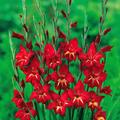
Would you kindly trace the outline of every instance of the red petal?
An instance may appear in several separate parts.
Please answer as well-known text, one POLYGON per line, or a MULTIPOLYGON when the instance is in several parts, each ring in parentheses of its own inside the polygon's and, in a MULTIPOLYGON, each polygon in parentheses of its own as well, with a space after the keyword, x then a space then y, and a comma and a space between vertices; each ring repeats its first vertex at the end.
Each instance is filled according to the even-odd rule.
POLYGON ((68 94, 69 93, 66 92, 62 93, 61 98, 63 101, 67 100, 68 96, 68 94))
POLYGON ((68 71, 68 66, 64 64, 65 65, 61 65, 59 71, 60 74, 68 74, 69 70, 68 71))
POLYGON ((66 77, 66 81, 67 80, 70 82, 74 82, 74 78, 71 73, 68 73, 66 77))
POLYGON ((27 52, 25 48, 24 49, 23 45, 20 45, 20 52, 23 52, 23 55, 25 53, 26 55, 27 52))
POLYGON ((71 89, 70 89, 67 91, 70 98, 72 99, 74 96, 74 91, 71 89))
POLYGON ((37 93, 33 91, 30 97, 30 100, 35 99, 37 97, 37 93))
POLYGON ((22 118, 23 114, 24 116, 24 111, 22 110, 18 110, 15 115, 16 118, 22 118))
POLYGON ((89 47, 87 55, 90 56, 94 56, 96 53, 96 47, 95 42, 93 42, 89 45, 91 46, 89 47))
POLYGON ((55 51, 52 45, 50 44, 46 44, 45 48, 44 49, 44 53, 47 58, 51 58, 55 53, 55 51))
POLYGON ((56 93, 52 91, 50 91, 51 98, 56 101, 59 97, 60 96, 56 93))
POLYGON ((33 103, 31 101, 26 103, 28 107, 29 108, 33 108, 33 103))
POLYGON ((54 72, 50 75, 52 80, 57 81, 58 77, 58 76, 57 72, 54 72))
POLYGON ((53 102, 49 103, 50 104, 46 107, 50 110, 53 109, 56 107, 56 103, 54 102, 53 102))
POLYGON ((75 88, 74 86, 75 91, 80 90, 84 90, 84 86, 81 80, 79 80, 75 86, 75 88))
POLYGON ((44 91, 47 92, 49 91, 50 87, 50 86, 51 85, 47 84, 43 86, 44 91))
POLYGON ((70 48, 72 48, 77 49, 78 47, 78 42, 77 38, 75 38, 71 40, 70 43, 70 48))
POLYGON ((36 110, 32 109, 30 111, 34 118, 36 116, 37 114, 36 110))

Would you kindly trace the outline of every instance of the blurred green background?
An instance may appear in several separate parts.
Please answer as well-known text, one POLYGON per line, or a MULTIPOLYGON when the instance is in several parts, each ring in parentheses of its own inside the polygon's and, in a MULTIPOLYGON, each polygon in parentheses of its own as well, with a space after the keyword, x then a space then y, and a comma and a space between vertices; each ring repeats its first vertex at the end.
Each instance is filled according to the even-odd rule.
MULTIPOLYGON (((23 14, 22 0, 0 0, 0 54, 0 120, 15 120, 14 115, 17 109, 15 106, 11 101, 11 100, 13 96, 13 90, 12 81, 13 71, 11 63, 11 55, 9 41, 9 32, 15 31, 18 32, 22 32, 22 27, 19 15, 23 14)), ((113 48, 111 52, 107 54, 106 70, 108 74, 108 76, 105 84, 107 85, 111 85, 112 91, 112 97, 106 97, 102 104, 103 108, 107 111, 108 119, 109 120, 120 120, 120 0, 109 0, 108 6, 109 10, 107 16, 104 26, 104 28, 112 27, 112 31, 102 40, 102 44, 104 45, 108 45, 108 44, 113 46, 113 48)), ((90 41, 95 37, 98 32, 98 28, 99 16, 101 15, 100 10, 101 10, 100 6, 100 0, 73 0, 73 3, 71 9, 71 19, 74 23, 74 21, 78 21, 78 24, 77 28, 72 31, 72 33, 71 37, 77 37, 80 42, 82 31, 84 26, 85 14, 86 12, 88 23, 88 25, 90 29, 88 33, 88 37, 87 41, 89 42, 90 41)), ((34 0, 26 0, 27 16, 27 24, 31 30, 31 31, 35 29, 34 27, 34 20, 36 21, 41 21, 41 17, 40 17, 35 5, 34 4, 34 0), (33 20, 33 16, 36 18, 33 20)), ((53 32, 51 20, 51 14, 53 14, 51 0, 39 0, 42 11, 46 13, 47 19, 47 26, 46 28, 51 32, 50 36, 52 36, 53 32)), ((65 21, 61 15, 60 15, 59 19, 60 19, 58 23, 61 27, 64 32, 66 29, 65 25, 65 21)), ((63 9, 65 9, 65 0, 59 0, 58 9, 59 11, 63 9)), ((12 47, 17 48, 20 41, 13 40, 14 45, 12 47)), ((54 3, 55 0, 53 0, 54 3)))

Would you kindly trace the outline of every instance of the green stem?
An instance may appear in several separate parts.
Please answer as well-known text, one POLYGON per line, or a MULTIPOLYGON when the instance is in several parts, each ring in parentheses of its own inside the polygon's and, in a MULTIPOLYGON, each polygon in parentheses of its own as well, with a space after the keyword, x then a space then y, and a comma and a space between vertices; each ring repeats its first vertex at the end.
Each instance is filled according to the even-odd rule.
POLYGON ((43 116, 44 120, 46 120, 45 113, 45 105, 42 105, 43 116))
POLYGON ((84 108, 82 108, 80 109, 79 120, 83 120, 84 116, 84 108))
POLYGON ((68 30, 67 35, 67 41, 69 41, 70 37, 70 7, 69 2, 70 1, 66 0, 67 2, 67 11, 68 9, 67 16, 67 32, 68 30))
POLYGON ((40 104, 37 104, 36 100, 34 103, 35 104, 35 108, 37 112, 37 119, 40 120, 39 111, 38 105, 40 104))

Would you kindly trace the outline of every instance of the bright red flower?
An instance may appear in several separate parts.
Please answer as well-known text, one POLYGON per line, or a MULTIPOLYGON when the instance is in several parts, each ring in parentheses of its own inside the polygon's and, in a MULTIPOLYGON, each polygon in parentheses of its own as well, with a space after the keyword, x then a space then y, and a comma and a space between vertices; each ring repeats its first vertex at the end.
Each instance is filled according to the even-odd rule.
POLYGON ((69 107, 70 106, 70 102, 68 100, 68 96, 66 92, 62 93, 62 95, 61 96, 53 92, 51 92, 52 102, 50 103, 49 104, 47 108, 50 110, 54 109, 55 113, 59 114, 63 116, 65 115, 66 107, 69 107))
POLYGON ((23 95, 23 93, 21 93, 17 90, 15 88, 14 93, 14 97, 12 99, 12 103, 13 101, 18 108, 22 108, 24 106, 24 102, 21 95, 23 95))
POLYGON ((21 45, 20 44, 20 49, 19 53, 16 54, 16 65, 22 67, 23 67, 29 64, 31 58, 33 57, 34 53, 34 52, 30 50, 31 51, 26 51, 26 49, 21 45))
POLYGON ((51 80, 52 78, 55 82, 55 88, 58 89, 67 89, 69 87, 69 83, 70 83, 74 82, 74 78, 70 72, 69 71, 68 66, 64 64, 65 65, 61 65, 59 70, 57 74, 57 72, 53 72, 51 75, 51 80))
POLYGON ((26 82, 28 82, 32 83, 33 86, 36 82, 39 83, 40 81, 40 76, 39 72, 35 70, 35 71, 32 70, 31 72, 26 75, 26 82))
POLYGON ((34 87, 34 90, 31 95, 30 97, 31 101, 32 99, 36 99, 36 100, 39 104, 40 102, 44 104, 45 103, 49 100, 51 99, 49 91, 50 87, 48 84, 47 84, 43 86, 39 83, 40 84, 36 84, 34 87))
POLYGON ((76 60, 77 55, 79 54, 82 49, 80 48, 79 48, 77 39, 75 38, 71 40, 69 41, 71 42, 67 43, 68 42, 64 43, 64 49, 63 47, 64 53, 64 55, 63 55, 66 59, 70 61, 75 60, 76 60))
POLYGON ((97 53, 95 42, 92 42, 90 45, 89 49, 88 49, 87 53, 83 53, 79 54, 79 58, 82 62, 83 66, 90 67, 95 66, 99 66, 100 64, 100 59, 104 57, 105 56, 101 53, 103 52, 98 51, 97 53))
POLYGON ((101 110, 101 109, 97 111, 94 116, 94 120, 106 120, 106 112, 101 110))
POLYGON ((45 47, 44 52, 44 60, 46 61, 46 65, 48 66, 48 68, 56 69, 55 68, 62 63, 60 58, 60 54, 58 54, 58 52, 54 50, 53 46, 51 44, 47 44, 45 47))
POLYGON ((103 82, 105 81, 107 76, 106 72, 101 72, 101 71, 97 73, 97 72, 92 71, 90 72, 85 74, 85 76, 84 83, 88 85, 89 87, 94 88, 92 87, 96 87, 100 88, 101 87, 103 82))
POLYGON ((33 86, 36 82, 39 83, 40 81, 40 72, 38 72, 42 69, 40 67, 39 69, 40 63, 37 57, 38 56, 34 56, 34 57, 29 64, 29 65, 22 68, 21 68, 24 73, 26 74, 26 82, 29 82, 33 84, 33 86))
POLYGON ((90 92, 90 101, 88 103, 88 107, 92 110, 99 109, 100 107, 100 103, 103 98, 103 96, 99 96, 94 92, 90 92))
POLYGON ((84 90, 84 86, 82 82, 79 80, 77 84, 75 86, 73 90, 71 89, 68 90, 68 94, 71 99, 72 103, 75 107, 84 107, 85 105, 89 100, 89 93, 88 92, 84 90))
POLYGON ((15 116, 16 118, 20 118, 22 120, 31 120, 31 114, 34 118, 36 116, 37 112, 33 109, 33 105, 32 102, 27 102, 26 105, 27 106, 25 106, 21 109, 16 112, 15 116))

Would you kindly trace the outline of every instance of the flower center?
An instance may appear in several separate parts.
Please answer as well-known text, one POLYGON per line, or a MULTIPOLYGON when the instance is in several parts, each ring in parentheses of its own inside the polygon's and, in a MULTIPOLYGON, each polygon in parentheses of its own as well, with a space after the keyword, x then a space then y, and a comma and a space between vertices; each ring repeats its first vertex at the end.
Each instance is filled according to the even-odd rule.
POLYGON ((98 102, 92 101, 90 103, 89 101, 89 106, 91 106, 93 108, 98 106, 98 102))
POLYGON ((57 87, 58 86, 60 85, 65 86, 63 85, 67 86, 67 80, 65 78, 61 79, 62 78, 58 79, 57 87))
POLYGON ((97 120, 105 120, 105 118, 101 116, 102 117, 98 117, 97 120))
POLYGON ((79 102, 84 103, 81 97, 76 97, 78 96, 74 97, 73 102, 73 103, 77 101, 77 102, 81 101, 79 102))
POLYGON ((63 54, 66 56, 68 56, 74 58, 75 54, 76 53, 68 51, 63 54))

